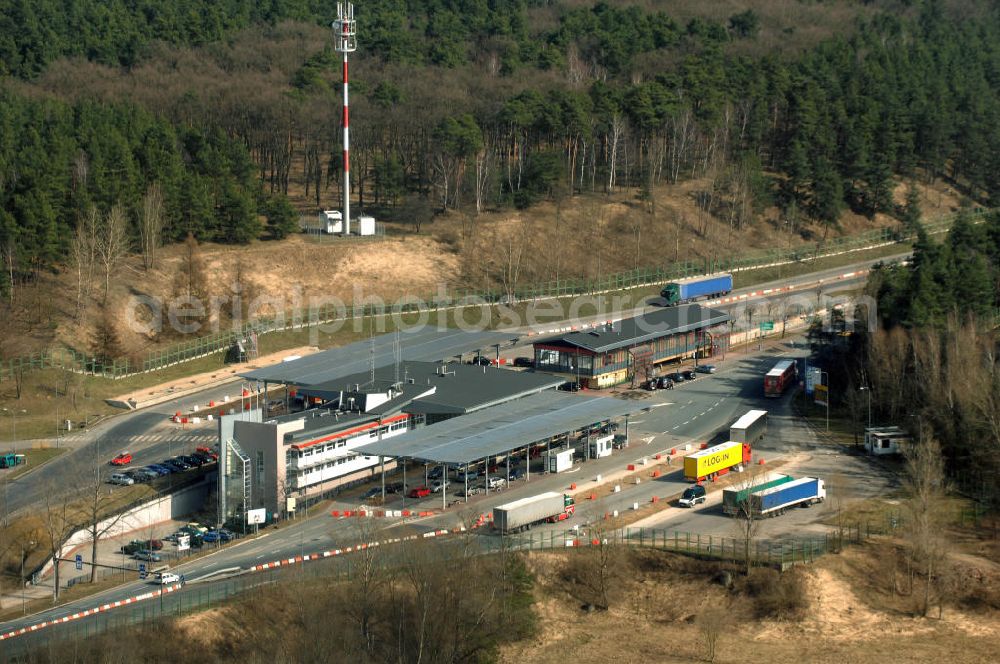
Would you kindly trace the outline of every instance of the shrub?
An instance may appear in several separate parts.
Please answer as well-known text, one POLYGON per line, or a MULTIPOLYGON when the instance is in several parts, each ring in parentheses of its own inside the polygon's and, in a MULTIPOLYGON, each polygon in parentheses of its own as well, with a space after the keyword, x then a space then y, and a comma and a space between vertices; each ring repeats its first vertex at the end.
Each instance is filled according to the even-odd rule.
POLYGON ((739 590, 752 600, 754 616, 758 618, 793 619, 799 617, 806 607, 805 585, 801 575, 796 569, 781 573, 771 568, 757 568, 739 584, 739 590))

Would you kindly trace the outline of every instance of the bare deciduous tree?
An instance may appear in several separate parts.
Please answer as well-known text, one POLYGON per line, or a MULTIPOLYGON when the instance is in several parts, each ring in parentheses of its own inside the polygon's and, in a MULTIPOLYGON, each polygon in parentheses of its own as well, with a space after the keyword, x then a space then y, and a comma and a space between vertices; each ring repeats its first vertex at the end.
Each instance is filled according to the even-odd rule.
POLYGON ((109 489, 109 485, 102 481, 100 470, 101 464, 98 462, 94 472, 94 476, 87 491, 87 495, 83 510, 85 514, 91 545, 91 559, 90 582, 94 584, 96 580, 97 564, 96 566, 98 544, 108 533, 116 529, 124 516, 125 502, 121 497, 121 493, 109 489))
POLYGON ((91 293, 94 271, 97 260, 97 237, 100 224, 100 215, 96 208, 92 206, 79 222, 72 242, 70 246, 70 259, 76 282, 76 316, 79 321, 85 315, 86 302, 91 293))
POLYGON ((731 619, 731 611, 724 607, 710 607, 698 614, 695 621, 704 641, 704 659, 709 662, 715 662, 718 655, 718 647, 721 636, 725 631, 731 619))
POLYGON ((752 466, 743 472, 733 484, 732 489, 738 492, 734 507, 735 511, 731 514, 741 544, 743 557, 745 574, 749 576, 753 567, 753 546, 759 531, 760 521, 755 515, 750 495, 768 481, 769 473, 759 466, 752 466))
POLYGON ((139 219, 140 240, 144 267, 147 271, 155 267, 157 253, 162 240, 162 233, 164 222, 164 213, 163 196, 159 183, 153 183, 149 187, 144 197, 139 219))
POLYGON ((916 611, 922 616, 926 616, 934 593, 935 576, 938 571, 938 566, 943 557, 944 542, 942 537, 944 485, 944 461, 940 446, 926 422, 920 421, 917 437, 904 448, 906 463, 906 476, 904 481, 907 497, 905 505, 907 514, 906 533, 914 569, 920 567, 924 576, 924 591, 916 611))
POLYGON ((95 241, 96 255, 104 273, 105 286, 102 303, 106 303, 110 289, 111 277, 129 251, 131 242, 128 231, 128 221, 125 209, 121 204, 115 204, 104 217, 95 241))
POLYGON ((61 497, 57 497, 57 492, 53 486, 51 490, 46 492, 42 520, 43 544, 47 549, 52 558, 54 579, 53 602, 58 601, 60 586, 60 559, 64 543, 74 526, 69 501, 69 496, 65 494, 61 497))

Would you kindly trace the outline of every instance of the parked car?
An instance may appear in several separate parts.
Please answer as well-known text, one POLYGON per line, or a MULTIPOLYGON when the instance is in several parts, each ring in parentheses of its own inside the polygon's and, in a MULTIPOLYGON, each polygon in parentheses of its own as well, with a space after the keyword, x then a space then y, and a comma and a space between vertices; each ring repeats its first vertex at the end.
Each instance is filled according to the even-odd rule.
POLYGON ((148 549, 140 549, 133 554, 134 559, 150 562, 161 562, 162 559, 160 555, 148 549))
POLYGON ((139 469, 134 469, 127 471, 124 475, 132 479, 136 483, 142 483, 150 481, 150 477, 139 469))
POLYGON ((212 456, 206 453, 202 452, 196 452, 189 456, 200 461, 199 465, 203 465, 214 462, 215 460, 212 456))
POLYGON ((479 475, 478 471, 473 471, 471 470, 466 472, 461 472, 461 471, 456 474, 456 481, 462 483, 472 482, 478 479, 479 475))
POLYGON ((526 474, 524 469, 518 468, 512 468, 510 472, 509 479, 511 481, 515 481, 520 480, 525 478, 526 474))
POLYGON ((431 494, 431 489, 422 485, 412 488, 407 495, 409 498, 418 499, 426 497, 431 494))
POLYGON ((203 454, 208 456, 214 461, 218 461, 218 453, 214 449, 207 447, 201 446, 196 448, 196 453, 203 454))
POLYGON ((703 364, 698 366, 695 370, 700 373, 704 373, 709 374, 716 373, 717 369, 716 365, 708 364, 703 364))
POLYGON ((155 479, 161 476, 161 473, 155 469, 148 467, 143 467, 136 470, 132 472, 139 472, 145 475, 149 481, 150 480, 155 479))
POLYGON ((193 455, 183 455, 179 458, 183 461, 193 467, 199 467, 204 465, 205 461, 201 457, 191 454, 193 455))
POLYGON ((446 480, 437 480, 432 483, 431 488, 432 493, 439 493, 444 490, 450 487, 451 483, 446 480))
POLYGON ((490 476, 487 481, 487 485, 490 489, 495 490, 500 490, 506 486, 506 479, 502 477, 498 477, 490 476))
POLYGON ((146 549, 142 541, 134 540, 126 544, 121 547, 121 552, 126 555, 132 555, 141 550, 146 549))
POLYGON ((626 434, 615 434, 613 440, 612 445, 613 449, 623 449, 628 447, 628 440, 626 434))
POLYGON ((580 391, 581 387, 580 383, 576 381, 568 381, 559 386, 559 390, 574 392, 580 391))
POLYGON ((697 373, 692 370, 686 370, 682 372, 685 380, 695 380, 697 377, 697 373))
POLYGON ((217 531, 209 531, 204 533, 202 537, 203 542, 208 543, 213 543, 221 540, 221 537, 217 531))
POLYGON ((459 497, 469 497, 484 493, 486 491, 483 487, 476 485, 470 485, 467 490, 463 488, 455 494, 459 497))
POLYGON ((404 485, 401 483, 386 484, 386 494, 396 494, 404 492, 404 485))
POLYGON ((190 469, 192 467, 182 460, 176 458, 164 460, 163 465, 173 469, 176 472, 182 472, 190 469))
POLYGON ((209 531, 209 528, 197 522, 189 522, 185 527, 201 534, 203 534, 209 531))
POLYGON ((180 582, 180 577, 176 573, 170 572, 160 572, 154 578, 154 583, 157 583, 161 585, 172 585, 180 582))
POLYGON ((112 484, 124 486, 131 486, 136 482, 131 478, 124 474, 118 473, 114 473, 108 478, 107 482, 112 484))
POLYGON ((444 472, 441 466, 434 466, 428 473, 427 477, 430 479, 435 480, 439 479, 443 476, 444 472))
POLYGON ((707 493, 704 486, 695 484, 686 488, 678 502, 678 505, 684 507, 693 507, 700 503, 705 503, 707 500, 707 493))
POLYGON ((151 464, 146 467, 156 472, 161 476, 170 474, 175 471, 166 465, 160 464, 151 464))
POLYGON ((477 356, 468 362, 468 364, 480 366, 491 366, 491 361, 489 358, 482 356, 477 356))
POLYGON ((653 391, 658 390, 660 382, 656 377, 645 382, 643 386, 646 390, 653 391))
POLYGON ((382 491, 381 487, 372 487, 363 493, 361 497, 362 500, 367 500, 382 495, 382 491))
POLYGON ((667 375, 669 376, 666 376, 676 384, 677 383, 684 382, 686 379, 683 373, 679 372, 675 372, 667 375))
POLYGON ((230 541, 236 538, 236 534, 226 528, 221 528, 217 530, 223 542, 224 541, 230 541))
POLYGON ((516 367, 530 368, 534 367, 534 359, 527 357, 515 357, 512 364, 516 367))
POLYGON ((133 460, 133 456, 128 452, 122 452, 114 457, 109 464, 116 466, 122 466, 130 464, 133 460))
POLYGON ((666 376, 659 377, 659 385, 660 389, 667 389, 665 390, 673 389, 674 385, 674 381, 670 377, 666 376))

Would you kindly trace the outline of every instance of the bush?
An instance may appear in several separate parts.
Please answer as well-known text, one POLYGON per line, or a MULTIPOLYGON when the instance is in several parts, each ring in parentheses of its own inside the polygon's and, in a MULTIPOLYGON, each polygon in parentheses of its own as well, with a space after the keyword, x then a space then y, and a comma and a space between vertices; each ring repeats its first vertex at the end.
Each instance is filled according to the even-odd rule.
POLYGON ((753 570, 749 577, 744 578, 738 586, 739 591, 752 599, 755 618, 792 619, 799 617, 806 607, 805 585, 801 575, 796 569, 781 573, 771 568, 759 568, 753 570))

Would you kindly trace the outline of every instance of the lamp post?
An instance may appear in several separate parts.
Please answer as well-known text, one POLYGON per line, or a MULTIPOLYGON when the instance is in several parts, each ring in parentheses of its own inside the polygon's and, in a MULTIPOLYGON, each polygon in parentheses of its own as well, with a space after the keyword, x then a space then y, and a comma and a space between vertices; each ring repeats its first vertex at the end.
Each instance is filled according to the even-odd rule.
MULTIPOLYGON (((14 453, 16 453, 16 416, 18 412, 18 409, 12 409, 4 408, 1 410, 11 416, 11 443, 14 453)), ((25 414, 27 411, 23 409, 20 409, 20 413, 25 414)))
POLYGON ((871 396, 872 392, 869 386, 861 386, 858 390, 867 392, 868 400, 868 428, 871 429, 872 425, 872 419, 871 412, 872 414, 871 408, 872 400, 871 396))

